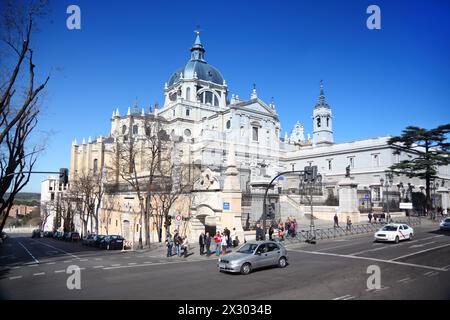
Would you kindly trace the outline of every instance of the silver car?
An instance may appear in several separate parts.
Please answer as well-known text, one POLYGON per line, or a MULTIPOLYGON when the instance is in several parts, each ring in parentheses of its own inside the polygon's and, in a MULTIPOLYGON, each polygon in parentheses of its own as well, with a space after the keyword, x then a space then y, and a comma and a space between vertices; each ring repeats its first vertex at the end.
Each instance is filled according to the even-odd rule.
POLYGON ((235 253, 221 257, 218 261, 218 267, 221 272, 239 272, 245 275, 250 273, 254 269, 260 268, 268 266, 277 265, 283 269, 287 264, 288 256, 287 250, 279 243, 272 241, 251 241, 253 242, 248 242, 239 248, 235 253))

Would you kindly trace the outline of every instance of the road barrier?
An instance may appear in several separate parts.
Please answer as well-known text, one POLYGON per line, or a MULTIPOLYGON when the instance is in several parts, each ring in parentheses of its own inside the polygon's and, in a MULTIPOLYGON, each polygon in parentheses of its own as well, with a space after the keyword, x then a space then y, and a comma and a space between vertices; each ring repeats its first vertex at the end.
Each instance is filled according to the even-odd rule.
MULTIPOLYGON (((380 223, 355 224, 345 228, 341 227, 317 228, 314 229, 314 235, 310 236, 310 230, 304 230, 298 231, 294 237, 289 236, 285 238, 284 242, 286 243, 303 242, 310 239, 319 240, 329 239, 341 237, 349 235, 364 234, 378 231, 382 226, 386 224, 385 222, 380 223)), ((417 217, 402 217, 402 219, 393 219, 391 223, 400 223, 407 224, 411 226, 421 225, 421 219, 417 217)), ((280 241, 279 237, 277 240, 280 241)))
POLYGON ((122 252, 127 251, 134 251, 134 249, 133 242, 128 240, 124 240, 123 245, 122 252), (125 248, 130 248, 128 249, 125 248))

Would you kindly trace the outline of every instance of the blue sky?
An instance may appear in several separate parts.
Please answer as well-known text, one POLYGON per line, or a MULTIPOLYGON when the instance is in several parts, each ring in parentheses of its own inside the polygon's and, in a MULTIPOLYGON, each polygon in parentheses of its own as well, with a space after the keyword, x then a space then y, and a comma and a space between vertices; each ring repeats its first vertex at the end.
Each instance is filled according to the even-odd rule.
MULTIPOLYGON (((36 73, 42 76, 50 74, 45 103, 37 131, 50 133, 47 149, 39 158, 36 170, 55 170, 70 166, 71 140, 109 134, 112 109, 119 108, 122 115, 137 97, 140 107, 163 101, 163 86, 175 70, 185 64, 189 58, 189 49, 194 41, 194 28, 201 25, 201 38, 206 50, 206 61, 220 70, 232 93, 248 99, 254 82, 259 95, 267 103, 274 97, 283 131, 290 131, 298 119, 305 127, 307 133, 312 131, 312 110, 319 94, 319 82, 323 78, 327 100, 333 109, 335 141, 340 142, 386 135, 398 135, 407 124, 430 128, 450 121, 450 2, 445 0, 345 1, 200 1, 104 1, 52 0, 50 13, 40 25, 41 32, 34 37, 36 73), (76 3, 81 9, 81 30, 67 30, 66 25, 66 7, 76 3), (381 30, 366 29, 367 8, 371 3, 381 7, 381 30)), ((39 192, 42 175, 35 175, 23 191, 39 192)))

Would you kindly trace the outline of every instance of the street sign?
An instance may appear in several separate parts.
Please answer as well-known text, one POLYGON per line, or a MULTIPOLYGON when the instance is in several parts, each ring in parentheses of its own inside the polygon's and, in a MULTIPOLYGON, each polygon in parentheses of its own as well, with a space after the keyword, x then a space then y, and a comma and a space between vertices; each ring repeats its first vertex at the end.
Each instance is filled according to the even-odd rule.
POLYGON ((223 210, 230 210, 230 203, 228 202, 223 202, 223 210))
POLYGON ((404 203, 400 203, 400 209, 413 209, 413 206, 411 202, 408 202, 404 203))
POLYGON ((365 194, 364 197, 365 200, 369 200, 369 194, 365 194))
POLYGON ((284 181, 285 180, 284 176, 281 176, 277 179, 280 181, 284 181))
POLYGON ((181 225, 182 223, 182 218, 181 214, 177 214, 175 217, 175 224, 177 225, 181 225))

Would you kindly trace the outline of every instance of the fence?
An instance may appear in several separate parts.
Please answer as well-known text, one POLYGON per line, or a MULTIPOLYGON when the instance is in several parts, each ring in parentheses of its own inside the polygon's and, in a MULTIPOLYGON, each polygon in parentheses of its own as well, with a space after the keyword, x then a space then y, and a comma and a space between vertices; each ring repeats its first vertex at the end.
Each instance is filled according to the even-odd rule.
MULTIPOLYGON (((294 237, 287 237, 285 242, 288 243, 302 242, 312 238, 316 240, 320 240, 331 239, 349 235, 363 234, 368 233, 374 232, 380 229, 385 223, 368 223, 366 224, 361 224, 351 225, 349 229, 340 227, 319 228, 315 228, 315 236, 310 237, 310 230, 304 230, 298 231, 294 237)), ((398 223, 402 223, 407 224, 411 226, 420 225, 421 223, 420 218, 414 217, 408 217, 410 218, 395 219, 391 222, 398 223)), ((277 239, 278 241, 281 239, 277 239)))

